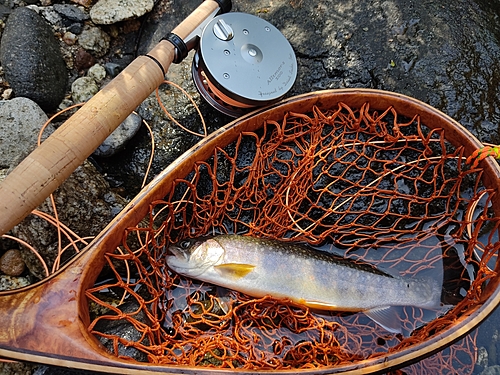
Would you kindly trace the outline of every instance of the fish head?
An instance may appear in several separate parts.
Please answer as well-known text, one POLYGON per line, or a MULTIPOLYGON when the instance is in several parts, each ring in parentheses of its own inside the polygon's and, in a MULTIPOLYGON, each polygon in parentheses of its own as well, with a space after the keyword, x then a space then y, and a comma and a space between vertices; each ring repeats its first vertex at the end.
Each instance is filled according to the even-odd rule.
POLYGON ((198 238, 186 239, 172 245, 168 248, 172 255, 167 255, 167 264, 174 272, 190 277, 197 277, 205 272, 207 269, 220 263, 224 256, 225 252, 224 248, 214 239, 198 238))

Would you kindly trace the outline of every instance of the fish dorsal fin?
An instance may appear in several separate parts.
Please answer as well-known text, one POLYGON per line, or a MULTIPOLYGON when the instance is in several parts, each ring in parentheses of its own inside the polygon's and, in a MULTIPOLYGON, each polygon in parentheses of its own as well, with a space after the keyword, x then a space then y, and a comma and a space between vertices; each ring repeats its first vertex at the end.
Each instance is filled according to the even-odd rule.
POLYGON ((364 311, 364 312, 368 317, 388 331, 392 333, 398 334, 402 333, 402 323, 396 308, 392 306, 386 306, 382 307, 379 307, 364 311))
POLYGON ((239 263, 225 263, 218 265, 214 266, 215 270, 221 274, 221 275, 236 278, 241 278, 249 274, 255 267, 254 265, 239 263))

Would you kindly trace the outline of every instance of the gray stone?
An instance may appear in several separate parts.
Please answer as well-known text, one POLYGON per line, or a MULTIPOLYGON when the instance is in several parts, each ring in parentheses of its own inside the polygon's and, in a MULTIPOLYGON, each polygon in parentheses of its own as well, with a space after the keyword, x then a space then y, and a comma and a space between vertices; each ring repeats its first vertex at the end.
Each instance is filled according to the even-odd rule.
POLYGON ((67 30, 77 35, 79 35, 83 30, 83 25, 80 23, 73 23, 69 26, 68 26, 67 30))
POLYGON ((67 4, 54 4, 53 6, 54 10, 67 19, 76 22, 82 22, 89 19, 90 17, 88 14, 79 8, 73 5, 67 4))
POLYGON ((102 81, 106 76, 106 72, 105 68, 102 65, 96 64, 89 68, 88 72, 88 76, 94 79, 98 83, 102 81))
POLYGON ((112 24, 123 21, 134 19, 143 15, 151 11, 154 5, 154 0, 99 0, 92 8, 90 11, 90 17, 95 24, 112 24))
POLYGON ((109 62, 105 64, 105 68, 107 72, 111 77, 115 77, 116 76, 120 73, 123 68, 122 66, 116 63, 110 62, 109 62))
POLYGON ((101 57, 105 55, 108 51, 110 47, 110 36, 98 27, 86 26, 79 37, 79 43, 84 49, 93 53, 97 57, 101 57))
POLYGON ((140 116, 134 113, 132 113, 119 125, 117 129, 113 131, 99 147, 95 150, 93 154, 100 157, 107 157, 111 156, 115 154, 122 149, 126 144, 137 132, 141 126, 142 120, 140 116))
MULTIPOLYGON (((0 139, 0 169, 8 169, 16 165, 30 153, 36 146, 39 132, 42 126, 48 119, 46 115, 38 105, 30 99, 20 97, 5 101, 0 101, 0 139)), ((45 134, 50 134, 54 129, 52 125, 49 125, 45 134)))
POLYGON ((38 14, 42 16, 48 23, 56 27, 58 27, 62 26, 62 19, 61 15, 54 10, 52 6, 45 6, 29 5, 25 7, 34 11, 38 14))
POLYGON ((480 374, 481 375, 500 375, 500 366, 496 365, 493 366, 485 368, 480 374))
POLYGON ((0 4, 0 19, 7 19, 5 18, 9 16, 8 15, 12 12, 12 9, 3 4, 0 4))
POLYGON ((15 9, 8 19, 2 38, 0 49, 0 59, 5 73, 5 77, 13 89, 15 96, 27 97, 35 101, 45 110, 50 110, 56 108, 64 97, 68 79, 68 73, 57 41, 50 26, 34 11, 24 7, 15 9))
POLYGON ((71 87, 72 96, 74 103, 79 103, 87 101, 99 91, 99 87, 95 81, 92 77, 80 77, 74 81, 71 87))

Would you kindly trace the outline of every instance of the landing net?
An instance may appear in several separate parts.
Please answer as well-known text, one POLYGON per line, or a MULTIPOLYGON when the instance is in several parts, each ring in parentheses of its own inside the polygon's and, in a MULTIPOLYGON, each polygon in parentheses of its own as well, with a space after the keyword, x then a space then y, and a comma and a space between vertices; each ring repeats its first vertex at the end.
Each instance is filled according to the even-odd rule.
MULTIPOLYGON (((89 328, 115 355, 153 363, 255 370, 276 369, 325 368, 387 355, 423 342, 452 327, 457 318, 479 306, 489 280, 493 277, 498 249, 498 220, 491 207, 491 193, 481 185, 482 170, 468 168, 462 149, 453 147, 445 138, 443 130, 427 128, 418 117, 403 118, 391 107, 383 112, 372 111, 367 104, 356 110, 340 103, 335 110, 322 111, 316 107, 310 114, 288 113, 281 122, 267 121, 259 131, 243 133, 227 147, 216 149, 210 159, 197 162, 186 178, 177 180, 165 200, 151 202, 149 215, 135 227, 128 229, 118 250, 107 255, 107 265, 99 282, 86 292, 91 304, 92 323, 89 328), (406 334, 391 334, 361 313, 317 312, 288 301, 268 297, 256 299, 240 293, 178 276, 165 267, 168 245, 189 237, 233 233, 291 241, 300 241, 343 256, 367 261, 380 268, 409 277, 441 272, 444 280, 442 301, 449 306, 449 311, 429 317, 427 312, 417 308, 401 308, 401 318, 406 334)), ((424 368, 439 369, 439 373, 471 372, 475 361, 474 336, 470 336, 460 343, 426 360, 424 368)))

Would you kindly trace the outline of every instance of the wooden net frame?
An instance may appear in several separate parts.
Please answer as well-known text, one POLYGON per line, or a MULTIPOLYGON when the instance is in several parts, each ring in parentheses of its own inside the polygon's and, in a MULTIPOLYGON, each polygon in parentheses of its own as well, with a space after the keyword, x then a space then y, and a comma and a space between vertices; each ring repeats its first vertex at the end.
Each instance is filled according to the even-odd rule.
MULTIPOLYGON (((334 369, 412 349, 449 331, 462 318, 479 307, 488 296, 486 286, 494 284, 499 222, 494 210, 495 191, 482 183, 484 170, 470 168, 465 162, 466 148, 450 143, 446 129, 427 127, 418 114, 411 117, 401 116, 393 105, 374 111, 366 101, 358 108, 339 101, 335 107, 326 109, 315 106, 308 112, 286 112, 281 120, 267 120, 254 130, 241 132, 228 146, 214 148, 210 155, 194 162, 183 178, 175 178, 165 198, 150 201, 147 215, 136 225, 125 229, 119 250, 106 254, 107 265, 101 275, 106 281, 86 290, 87 297, 105 312, 93 316, 89 328, 117 357, 126 358, 132 353, 153 364, 249 370, 334 369), (168 245, 189 237, 233 233, 291 241, 306 242, 346 256, 367 261, 383 269, 392 269, 409 278, 445 268, 445 302, 454 304, 449 312, 429 322, 421 308, 402 309, 403 324, 409 336, 390 334, 362 314, 318 313, 288 301, 266 297, 258 299, 178 276, 165 267, 168 245), (127 328, 127 337, 105 331, 110 321, 121 321, 127 328), (136 333, 131 341, 130 329, 136 333)), ((467 373, 472 371, 475 356, 474 337, 426 361, 426 368, 452 374, 458 365, 467 373)))
POLYGON ((456 367, 470 373, 475 359, 475 334, 469 335, 495 308, 500 301, 498 251, 500 168, 491 155, 481 159, 473 169, 463 159, 484 146, 458 123, 428 105, 399 94, 367 89, 344 89, 302 95, 245 116, 213 132, 166 168, 87 246, 59 270, 38 283, 22 289, 0 293, 0 327, 0 353, 3 357, 120 374, 184 373, 209 375, 237 370, 240 375, 268 371, 283 374, 302 372, 318 374, 386 373, 425 359, 420 369, 438 369, 443 373, 453 373, 456 367), (169 244, 186 237, 231 232, 290 241, 303 241, 347 257, 359 258, 409 277, 436 270, 440 261, 444 263, 446 302, 454 307, 443 316, 430 318, 418 309, 404 308, 401 313, 406 335, 394 336, 361 314, 317 313, 285 300, 251 297, 176 276, 165 267, 165 255, 169 244))

